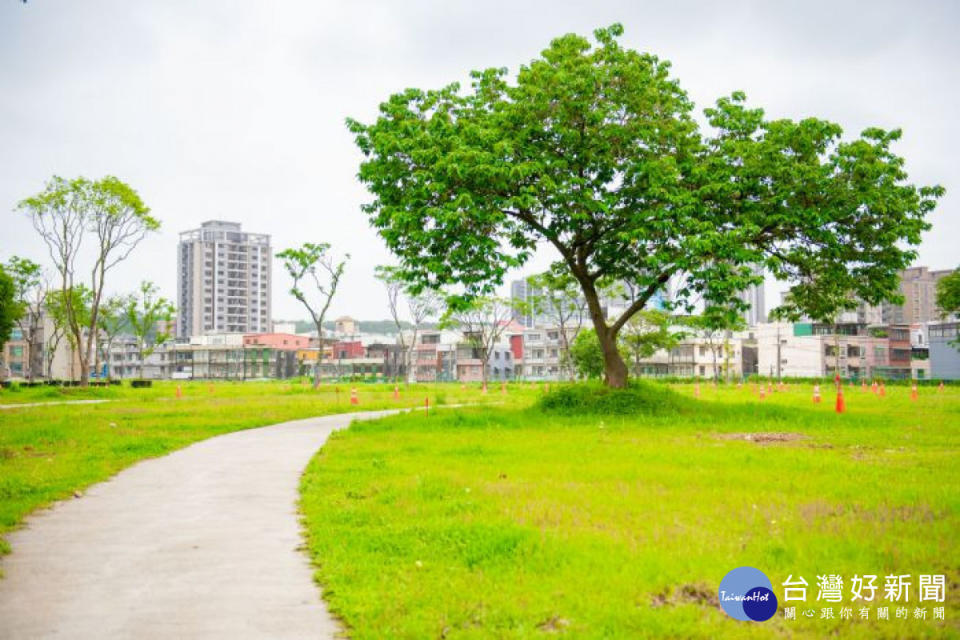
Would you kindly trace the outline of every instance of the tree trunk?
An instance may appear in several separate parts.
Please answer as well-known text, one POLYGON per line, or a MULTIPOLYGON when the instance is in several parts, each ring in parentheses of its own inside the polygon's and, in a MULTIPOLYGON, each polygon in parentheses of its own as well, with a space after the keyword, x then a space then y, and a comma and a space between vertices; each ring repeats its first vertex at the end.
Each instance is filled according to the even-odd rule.
POLYGON ((603 353, 605 369, 604 377, 606 385, 613 388, 622 388, 626 387, 628 376, 628 369, 617 347, 616 334, 608 327, 599 302, 599 297, 593 284, 588 280, 580 280, 592 321, 603 353))
POLYGON ((600 343, 605 365, 605 382, 607 386, 614 388, 623 388, 626 386, 628 377, 628 369, 617 347, 616 335, 614 334, 606 327, 604 321, 602 332, 598 326, 597 331, 598 339, 600 343))

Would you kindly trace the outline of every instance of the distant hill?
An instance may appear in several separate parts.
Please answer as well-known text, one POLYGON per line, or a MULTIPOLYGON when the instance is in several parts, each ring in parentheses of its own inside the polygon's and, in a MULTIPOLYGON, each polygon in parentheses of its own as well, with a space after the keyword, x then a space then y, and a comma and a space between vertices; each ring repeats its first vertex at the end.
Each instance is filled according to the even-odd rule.
MULTIPOLYGON (((363 333, 393 335, 397 333, 397 327, 393 320, 358 320, 357 324, 359 331, 363 333)), ((296 333, 308 333, 315 330, 314 324, 310 321, 304 320, 295 320, 296 333)), ((335 329, 335 321, 325 321, 324 328, 331 331, 335 329)), ((413 324, 406 322, 402 322, 403 329, 413 329, 413 324)), ((436 328, 436 323, 425 323, 423 328, 436 328)), ((289 322, 291 321, 278 321, 276 322, 289 322)))

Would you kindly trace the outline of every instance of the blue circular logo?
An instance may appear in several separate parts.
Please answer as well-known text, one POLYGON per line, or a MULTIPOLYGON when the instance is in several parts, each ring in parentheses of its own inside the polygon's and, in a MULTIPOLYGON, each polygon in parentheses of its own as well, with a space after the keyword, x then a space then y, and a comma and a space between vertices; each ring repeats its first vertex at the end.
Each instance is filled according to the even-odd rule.
POLYGON ((746 621, 764 621, 769 619, 776 613, 778 602, 772 588, 772 584, 763 572, 753 567, 739 567, 727 573, 720 584, 718 595, 721 606, 728 615, 736 619, 746 621))

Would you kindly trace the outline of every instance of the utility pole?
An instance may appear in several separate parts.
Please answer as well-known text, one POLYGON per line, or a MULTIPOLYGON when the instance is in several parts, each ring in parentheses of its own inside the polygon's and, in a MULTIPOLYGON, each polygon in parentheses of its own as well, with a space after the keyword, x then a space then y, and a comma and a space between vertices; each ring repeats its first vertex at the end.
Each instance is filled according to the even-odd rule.
POLYGON ((776 342, 776 362, 777 378, 779 383, 781 375, 781 343, 780 324, 778 321, 777 325, 776 342))

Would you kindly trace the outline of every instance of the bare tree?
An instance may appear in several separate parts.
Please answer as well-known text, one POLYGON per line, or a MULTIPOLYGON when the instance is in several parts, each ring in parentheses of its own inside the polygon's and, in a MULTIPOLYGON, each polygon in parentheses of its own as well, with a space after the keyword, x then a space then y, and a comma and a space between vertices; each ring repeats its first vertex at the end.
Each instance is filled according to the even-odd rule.
POLYGON ((285 268, 294 282, 289 292, 308 310, 316 328, 318 336, 318 352, 314 370, 314 389, 320 385, 320 371, 323 355, 323 323, 326 315, 345 269, 345 264, 350 257, 347 253, 342 261, 337 262, 330 253, 330 245, 326 243, 305 243, 299 248, 290 248, 275 255, 283 260, 285 268), (319 295, 316 302, 311 303, 301 287, 301 282, 309 277, 312 281, 319 295))
POLYGON ((99 311, 107 273, 126 258, 148 233, 159 229, 159 222, 153 218, 135 190, 115 177, 109 176, 95 182, 82 177, 69 180, 54 176, 46 185, 44 191, 19 203, 17 208, 29 214, 34 226, 44 241, 59 277, 67 329, 79 351, 81 385, 89 383, 91 355, 95 352, 99 311), (67 294, 77 286, 77 264, 83 242, 88 236, 93 243, 93 263, 89 267, 89 289, 91 296, 88 316, 82 320, 73 305, 74 296, 67 294))
POLYGON ((518 303, 523 314, 544 315, 548 321, 558 327, 560 343, 559 366, 562 374, 566 373, 570 380, 575 380, 576 372, 570 353, 570 346, 581 330, 587 314, 586 302, 580 292, 579 286, 575 279, 567 273, 551 270, 528 278, 528 282, 534 292, 527 301, 518 303))
POLYGON ((439 295, 431 291, 425 290, 415 294, 409 288, 396 274, 393 268, 383 266, 376 268, 377 276, 384 284, 387 290, 388 304, 391 315, 398 330, 398 342, 404 354, 404 364, 408 384, 416 381, 414 362, 414 351, 420 330, 427 319, 436 316, 442 303, 439 295), (410 323, 412 327, 412 333, 408 345, 403 333, 404 323, 400 316, 401 308, 404 303, 410 318, 410 323))
POLYGON ((456 297, 448 298, 448 308, 441 323, 444 326, 459 329, 467 342, 473 347, 482 362, 482 383, 487 385, 489 361, 493 351, 493 347, 498 343, 512 316, 514 308, 509 301, 498 297, 482 297, 471 300, 466 305, 457 303, 456 297))

